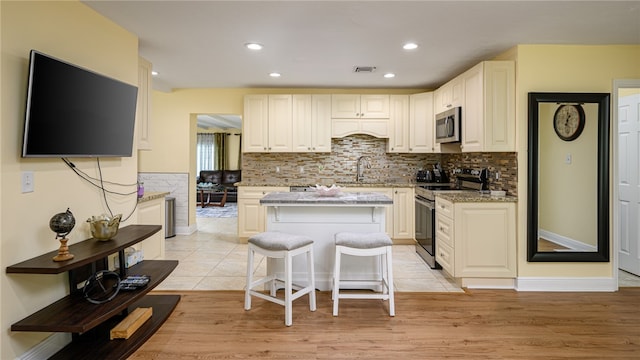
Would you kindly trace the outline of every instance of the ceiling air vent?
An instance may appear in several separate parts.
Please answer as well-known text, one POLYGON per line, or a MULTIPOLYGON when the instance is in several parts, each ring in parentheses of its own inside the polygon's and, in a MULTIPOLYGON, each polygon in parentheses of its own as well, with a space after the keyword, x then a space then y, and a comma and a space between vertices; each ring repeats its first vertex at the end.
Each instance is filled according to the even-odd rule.
POLYGON ((354 66, 353 71, 353 72, 358 73, 371 73, 375 71, 377 67, 373 66, 354 66))

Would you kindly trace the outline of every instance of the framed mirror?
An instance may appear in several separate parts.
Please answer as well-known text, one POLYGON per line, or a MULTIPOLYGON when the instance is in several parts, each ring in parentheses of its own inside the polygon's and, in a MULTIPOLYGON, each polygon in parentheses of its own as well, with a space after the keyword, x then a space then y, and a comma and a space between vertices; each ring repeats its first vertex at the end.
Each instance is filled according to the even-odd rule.
POLYGON ((609 149, 610 95, 606 93, 547 93, 531 92, 528 99, 528 169, 529 173, 528 196, 527 259, 531 262, 610 262, 609 235, 609 149))

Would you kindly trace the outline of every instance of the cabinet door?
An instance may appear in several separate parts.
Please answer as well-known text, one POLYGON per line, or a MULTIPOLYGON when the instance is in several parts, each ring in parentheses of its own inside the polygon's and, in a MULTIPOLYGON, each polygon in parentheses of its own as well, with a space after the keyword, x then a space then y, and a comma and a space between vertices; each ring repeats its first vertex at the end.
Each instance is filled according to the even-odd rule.
POLYGON ((455 265, 455 277, 491 277, 498 278, 502 277, 511 278, 516 276, 516 255, 515 203, 461 203, 455 205, 455 265))
POLYGON ((165 230, 164 232, 165 224, 165 197, 156 199, 138 204, 138 224, 143 225, 162 225, 162 229, 158 232, 138 244, 136 247, 138 247, 143 251, 144 259, 148 260, 160 258, 160 259, 164 258, 165 252, 165 230))
POLYGON ((267 95, 247 95, 244 99, 244 113, 242 123, 243 130, 242 134, 243 152, 268 152, 268 125, 269 107, 267 95))
POLYGON ((462 122, 461 149, 465 152, 481 152, 484 148, 484 97, 483 86, 484 88, 483 64, 481 63, 469 70, 462 75, 465 95, 465 101, 463 109, 464 113, 462 122))
POLYGON ((427 153, 434 152, 434 135, 433 96, 432 92, 417 94, 410 96, 409 137, 409 152, 416 153, 427 153))
POLYGON ((360 117, 360 95, 356 94, 332 94, 332 100, 331 113, 332 118, 345 119, 351 119, 360 117))
POLYGON ((398 239, 414 239, 415 233, 415 217, 414 190, 411 188, 394 188, 393 199, 394 203, 393 205, 394 229, 393 238, 398 239))
POLYGON ((268 115, 268 152, 292 152, 292 95, 269 95, 268 115))
POLYGON ((370 119, 388 119, 390 116, 390 99, 389 95, 360 95, 360 117, 370 119))
POLYGON ((390 95, 390 110, 389 131, 388 152, 393 153, 405 153, 409 152, 409 95, 390 95))
POLYGON ((484 151, 493 151, 500 152, 515 151, 515 66, 513 61, 491 61, 485 62, 484 77, 485 106, 484 111, 484 138, 485 142, 484 151))
POLYGON ((292 130, 293 134, 292 145, 292 150, 295 152, 312 152, 313 143, 312 105, 312 95, 293 95, 292 100, 292 130))
POLYGON ((260 199, 270 192, 288 192, 290 188, 284 187, 252 187, 240 186, 238 189, 238 237, 244 240, 251 236, 265 231, 266 227, 266 208, 259 203, 260 199))
POLYGON ((331 152, 331 135, 332 131, 331 127, 332 123, 331 118, 331 95, 312 95, 311 102, 311 109, 312 151, 315 152, 331 152))

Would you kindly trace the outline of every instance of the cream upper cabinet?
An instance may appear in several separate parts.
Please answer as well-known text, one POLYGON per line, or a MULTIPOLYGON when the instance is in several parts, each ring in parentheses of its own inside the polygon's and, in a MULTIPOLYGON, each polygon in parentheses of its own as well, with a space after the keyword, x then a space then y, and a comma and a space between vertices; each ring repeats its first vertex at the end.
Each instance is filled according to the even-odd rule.
POLYGON ((151 150, 151 123, 150 119, 152 82, 152 64, 148 61, 142 58, 139 58, 138 69, 138 87, 137 110, 137 136, 138 150, 151 150))
POLYGON ((409 117, 409 147, 408 152, 413 153, 431 153, 439 151, 439 145, 437 149, 434 134, 435 125, 434 127, 433 98, 433 92, 427 92, 418 94, 411 95, 409 99, 410 106, 409 117))
POLYGON ((462 120, 462 132, 461 151, 466 152, 502 152, 515 151, 515 66, 513 61, 486 61, 475 66, 461 75, 464 89, 464 100, 462 120))
POLYGON ((245 241, 252 236, 265 231, 266 227, 266 208, 260 204, 260 199, 270 192, 289 192, 289 187, 256 187, 238 186, 238 237, 245 241))
POLYGON ((446 271, 456 278, 516 278, 516 211, 514 202, 471 202, 453 203, 436 196, 436 259, 446 271))
POLYGON ((292 151, 292 95, 247 95, 244 99, 243 138, 243 152, 288 152, 292 151))
POLYGON ((293 118, 292 127, 293 134, 292 147, 293 152, 331 152, 331 95, 304 95, 292 95, 293 118))
POLYGON ((392 153, 408 153, 409 151, 409 95, 390 95, 390 113, 389 136, 387 152, 392 153))
POLYGON ((242 122, 242 134, 243 152, 268 152, 268 120, 269 112, 268 95, 246 95, 244 98, 244 114, 242 122))
POLYGON ((390 95, 368 95, 346 94, 333 94, 331 110, 332 114, 332 136, 337 138, 357 134, 365 134, 380 138, 388 138, 390 133, 390 95))
POLYGON ((288 152, 292 151, 292 95, 269 95, 268 124, 268 140, 269 138, 268 149, 269 152, 288 152))
POLYGON ((462 106, 464 100, 463 85, 461 77, 459 76, 443 85, 434 92, 434 115, 445 111, 457 106, 462 106))
POLYGON ((337 119, 351 119, 355 118, 368 119, 388 119, 390 115, 390 99, 389 95, 369 95, 347 94, 332 94, 332 118, 337 119))

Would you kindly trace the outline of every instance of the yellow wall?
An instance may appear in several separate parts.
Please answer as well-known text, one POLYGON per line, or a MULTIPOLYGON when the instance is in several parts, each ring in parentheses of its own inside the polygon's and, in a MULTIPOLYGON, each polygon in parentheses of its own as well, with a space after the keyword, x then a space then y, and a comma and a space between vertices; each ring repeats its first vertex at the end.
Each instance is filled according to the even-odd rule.
MULTIPOLYGON (((527 105, 529 92, 581 92, 612 93, 613 79, 640 78, 640 46, 586 46, 546 45, 518 45, 517 50, 517 107, 517 143, 519 172, 518 177, 518 194, 526 194, 528 177, 527 166, 527 105)), ((518 204, 518 277, 611 277, 613 273, 613 261, 606 263, 529 263, 526 259, 526 250, 527 202, 525 196, 520 196, 518 204)), ((611 260, 615 250, 611 246, 611 260)))
MULTIPOLYGON (((48 226, 51 216, 70 208, 76 219, 76 226, 69 236, 71 244, 90 237, 86 219, 91 216, 107 212, 100 192, 80 179, 59 159, 22 159, 20 155, 27 81, 29 50, 34 49, 131 84, 137 85, 138 38, 126 31, 79 2, 15 2, 1 1, 0 6, 1 22, 1 83, 0 142, 1 146, 0 179, 0 245, 0 280, 1 312, 0 359, 13 359, 27 351, 50 334, 44 333, 10 332, 10 325, 66 295, 67 291, 66 274, 54 275, 42 275, 6 274, 4 270, 7 266, 58 249, 59 243, 48 226), (21 194, 20 180, 22 171, 34 171, 35 192, 21 194)), ((101 159, 103 177, 107 180, 124 183, 135 183, 137 175, 137 152, 134 144, 134 158, 101 159)), ((136 202, 135 196, 110 198, 110 205, 115 213, 129 214, 136 202)), ((76 166, 92 176, 98 176, 95 160, 72 159, 76 166)), ((136 219, 135 214, 127 223, 133 223, 136 219)))

